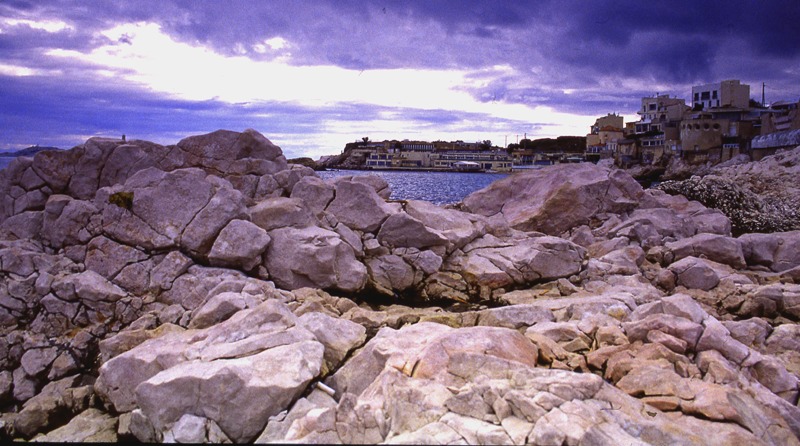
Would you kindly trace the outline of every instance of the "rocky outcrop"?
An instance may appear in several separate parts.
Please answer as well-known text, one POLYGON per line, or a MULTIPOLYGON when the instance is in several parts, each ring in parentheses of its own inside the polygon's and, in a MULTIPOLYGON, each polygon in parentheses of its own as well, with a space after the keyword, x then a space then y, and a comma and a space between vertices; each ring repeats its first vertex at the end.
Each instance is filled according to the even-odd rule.
POLYGON ((800 277, 798 231, 742 234, 725 214, 679 195, 644 189, 623 172, 587 164, 556 166, 509 177, 447 209, 416 200, 391 200, 387 183, 374 175, 322 180, 306 167, 288 164, 279 149, 256 131, 191 136, 172 146, 94 138, 75 149, 16 159, 0 177, 0 438, 63 441, 397 443, 610 444, 798 444, 800 277))
POLYGON ((562 164, 507 177, 496 182, 484 189, 474 193, 464 199, 465 210, 488 217, 500 214, 513 228, 525 231, 540 231, 550 235, 559 235, 573 227, 589 223, 600 213, 622 213, 636 208, 643 193, 642 188, 628 175, 620 171, 600 167, 590 163, 582 163, 576 166, 562 164))
POLYGON ((671 194, 680 194, 692 200, 696 200, 708 207, 718 209, 730 218, 735 234, 758 232, 776 232, 800 229, 800 188, 795 180, 800 172, 800 146, 790 151, 782 152, 755 162, 744 163, 740 162, 716 166, 701 176, 697 175, 685 180, 677 181, 666 181, 656 187, 671 194))

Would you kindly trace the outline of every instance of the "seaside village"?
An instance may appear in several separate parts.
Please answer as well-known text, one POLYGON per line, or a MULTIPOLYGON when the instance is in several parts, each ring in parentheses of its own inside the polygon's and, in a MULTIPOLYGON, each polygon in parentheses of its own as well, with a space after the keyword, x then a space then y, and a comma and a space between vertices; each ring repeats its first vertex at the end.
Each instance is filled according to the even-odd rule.
POLYGON ((617 166, 628 168, 638 165, 665 165, 670 159, 679 158, 687 164, 720 163, 740 154, 748 154, 754 161, 773 154, 779 149, 800 146, 800 100, 774 102, 768 106, 760 102, 751 99, 751 86, 736 80, 725 80, 718 83, 693 86, 689 105, 684 98, 658 94, 642 98, 638 121, 625 123, 622 116, 612 113, 597 119, 586 136, 585 143, 575 144, 576 137, 562 137, 539 144, 526 138, 505 148, 494 146, 488 141, 469 143, 462 141, 371 141, 367 138, 348 144, 342 154, 320 160, 324 165, 348 168, 383 169, 416 169, 503 172, 559 163, 610 160, 617 166))

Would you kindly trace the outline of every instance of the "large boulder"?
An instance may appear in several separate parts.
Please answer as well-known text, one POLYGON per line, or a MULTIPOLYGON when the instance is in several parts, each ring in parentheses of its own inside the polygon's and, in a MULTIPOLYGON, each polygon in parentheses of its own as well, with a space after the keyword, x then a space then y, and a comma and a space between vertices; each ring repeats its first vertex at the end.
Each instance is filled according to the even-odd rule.
POLYGON ((273 174, 288 169, 288 164, 279 147, 273 144, 265 137, 253 129, 248 129, 241 133, 227 130, 220 130, 207 134, 188 137, 178 142, 177 148, 184 152, 187 166, 195 166, 225 174, 249 174, 256 175, 273 174))
POLYGON ((636 208, 643 193, 641 186, 627 173, 602 167, 589 163, 556 165, 541 169, 513 175, 497 181, 485 188, 469 195, 462 201, 467 211, 486 216, 502 215, 512 228, 526 231, 539 231, 551 235, 559 235, 574 227, 589 223, 600 213, 622 213, 636 208))
POLYGON ((759 265, 767 267, 776 272, 782 272, 800 266, 800 230, 780 233, 764 234, 753 233, 744 234, 737 239, 741 242, 743 253, 748 265, 752 266, 759 265))
POLYGON ((354 249, 335 232, 315 226, 302 228, 287 227, 273 230, 269 234, 272 240, 266 252, 265 264, 272 280, 282 289, 293 290, 304 287, 311 287, 325 289, 336 289, 347 292, 360 291, 366 283, 367 273, 365 266, 356 259, 354 249))
POLYGON ((398 208, 389 204, 368 184, 354 180, 352 181, 337 181, 335 188, 335 197, 325 209, 334 216, 342 223, 355 230, 366 232, 373 232, 380 228, 381 224, 392 214, 397 212, 398 208))
POLYGON ((94 204, 103 211, 103 231, 112 238, 126 244, 151 249, 182 248, 193 255, 202 256, 207 254, 220 231, 232 220, 246 218, 246 209, 243 196, 226 181, 218 177, 208 175, 202 170, 194 168, 166 172, 151 168, 136 173, 123 184, 99 190, 94 204))
POLYGON ((714 234, 703 233, 666 244, 666 248, 671 252, 675 260, 679 260, 689 256, 702 257, 740 269, 746 266, 745 260, 740 239, 714 234))
POLYGON ((564 239, 548 236, 501 239, 487 235, 465 246, 461 254, 451 256, 446 262, 442 269, 461 274, 475 288, 486 287, 493 289, 508 287, 518 287, 536 282, 567 277, 580 272, 586 251, 581 247, 564 239))

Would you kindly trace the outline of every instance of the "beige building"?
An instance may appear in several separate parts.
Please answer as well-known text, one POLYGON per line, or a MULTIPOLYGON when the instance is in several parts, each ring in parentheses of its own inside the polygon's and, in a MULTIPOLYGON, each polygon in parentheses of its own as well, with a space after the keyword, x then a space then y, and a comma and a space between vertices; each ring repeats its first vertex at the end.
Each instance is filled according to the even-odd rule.
POLYGON ((697 109, 701 108, 705 110, 712 108, 726 107, 745 108, 749 108, 750 94, 750 86, 746 84, 741 84, 739 80, 726 80, 718 83, 700 85, 692 87, 692 98, 693 106, 697 109))
POLYGON ((607 116, 601 117, 596 120, 594 124, 590 128, 590 134, 598 134, 601 129, 609 127, 618 129, 622 129, 624 126, 624 120, 622 116, 615 114, 609 113, 607 116))
POLYGON ((644 133, 652 131, 663 131, 667 127, 669 123, 676 123, 682 119, 685 112, 690 108, 686 106, 685 100, 680 98, 672 98, 667 95, 658 95, 651 97, 646 97, 642 98, 642 106, 637 113, 641 119, 635 123, 635 133, 644 133))
POLYGON ((723 119, 713 119, 710 114, 698 114, 694 119, 686 120, 681 123, 680 130, 680 136, 684 159, 691 163, 702 163, 707 161, 720 162, 722 157, 721 151, 723 144, 723 137, 729 134, 729 130, 730 121, 723 119))

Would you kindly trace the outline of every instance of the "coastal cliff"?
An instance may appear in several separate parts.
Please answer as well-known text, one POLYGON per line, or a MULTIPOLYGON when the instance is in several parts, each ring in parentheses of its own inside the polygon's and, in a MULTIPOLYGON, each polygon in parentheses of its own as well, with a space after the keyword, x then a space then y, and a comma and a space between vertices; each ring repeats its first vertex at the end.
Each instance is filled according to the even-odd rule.
MULTIPOLYGON (((676 193, 694 188, 644 189, 626 172, 590 164, 565 164, 508 176, 446 208, 416 200, 391 200, 388 184, 377 176, 352 176, 323 181, 308 167, 288 163, 279 148, 255 130, 219 131, 163 146, 149 142, 93 138, 68 151, 46 151, 14 160, 0 175, 0 397, 2 438, 71 441, 223 442, 590 444, 799 444, 800 227, 771 227, 757 234, 733 218, 732 208, 715 209, 676 193)), ((738 175, 738 184, 796 172, 800 148, 720 175, 738 175)))

